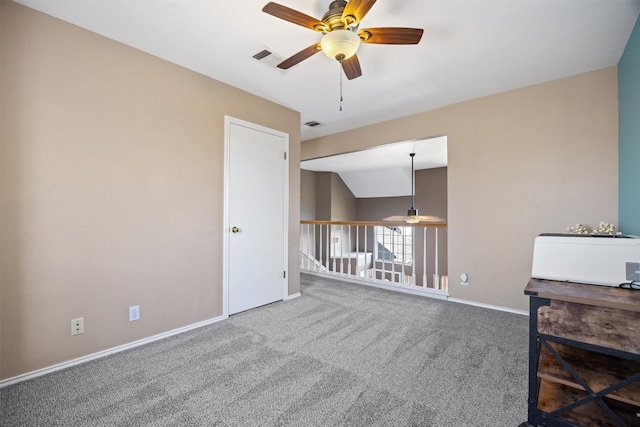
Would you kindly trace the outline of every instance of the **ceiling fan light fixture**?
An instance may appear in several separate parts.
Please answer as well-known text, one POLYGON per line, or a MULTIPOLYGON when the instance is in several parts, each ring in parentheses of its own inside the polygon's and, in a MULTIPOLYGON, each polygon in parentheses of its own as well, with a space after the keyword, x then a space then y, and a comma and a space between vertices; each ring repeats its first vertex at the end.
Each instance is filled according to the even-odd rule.
POLYGON ((360 39, 355 32, 348 30, 334 30, 322 36, 321 44, 322 50, 329 58, 341 61, 349 58, 355 54, 360 44, 360 39))
POLYGON ((418 216, 418 210, 413 207, 407 211, 407 217, 405 220, 406 223, 411 224, 416 224, 420 222, 420 218, 418 216))

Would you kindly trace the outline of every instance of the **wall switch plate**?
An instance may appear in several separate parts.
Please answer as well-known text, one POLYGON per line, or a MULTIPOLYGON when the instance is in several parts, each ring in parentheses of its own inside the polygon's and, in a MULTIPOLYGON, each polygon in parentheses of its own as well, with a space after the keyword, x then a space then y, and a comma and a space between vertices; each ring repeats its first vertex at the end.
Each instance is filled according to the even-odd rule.
POLYGON ((135 305, 137 306, 133 306, 129 307, 129 321, 135 321, 140 319, 140 309, 139 305, 135 305))
POLYGON ((71 336, 81 334, 85 333, 84 332, 84 318, 77 318, 71 320, 71 336))

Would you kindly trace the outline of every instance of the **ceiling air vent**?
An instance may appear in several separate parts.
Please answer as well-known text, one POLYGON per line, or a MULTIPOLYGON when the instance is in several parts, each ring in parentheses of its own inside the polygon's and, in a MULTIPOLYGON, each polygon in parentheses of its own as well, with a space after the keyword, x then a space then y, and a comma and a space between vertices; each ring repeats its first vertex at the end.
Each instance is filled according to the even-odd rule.
POLYGON ((268 56, 272 54, 271 52, 265 49, 253 55, 253 58, 257 60, 261 60, 268 56))
POLYGON ((313 128, 321 125, 322 124, 316 121, 308 121, 310 122, 306 122, 305 125, 313 128))
POLYGON ((253 54, 252 57, 259 62, 279 71, 284 72, 285 70, 276 67, 284 60, 281 56, 267 48, 264 48, 259 51, 253 54))

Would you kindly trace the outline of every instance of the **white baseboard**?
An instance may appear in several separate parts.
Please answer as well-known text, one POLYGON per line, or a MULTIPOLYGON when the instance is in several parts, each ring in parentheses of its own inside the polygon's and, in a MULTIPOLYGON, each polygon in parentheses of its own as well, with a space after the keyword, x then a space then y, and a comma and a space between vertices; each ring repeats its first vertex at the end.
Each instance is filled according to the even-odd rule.
POLYGON ((405 288, 398 286, 391 286, 353 277, 341 276, 305 270, 300 272, 302 273, 320 277, 338 280, 380 288, 395 291, 402 292, 444 300, 456 303, 460 303, 494 310, 507 312, 529 316, 529 312, 505 307, 487 304, 466 300, 450 297, 446 291, 427 289, 409 287, 405 288))
POLYGON ((135 341, 74 359, 26 373, 0 381, 0 389, 24 381, 87 362, 130 349, 192 330, 212 324, 227 319, 227 316, 220 316, 215 318, 210 319, 189 325, 135 341))
POLYGON ((297 293, 295 294, 289 295, 285 298, 284 299, 285 301, 297 298, 301 296, 301 293, 297 293))
POLYGON ((312 275, 325 278, 342 281, 369 286, 392 291, 433 298, 441 300, 447 300, 448 296, 447 292, 442 290, 436 290, 429 288, 425 288, 413 286, 389 285, 382 283, 346 275, 341 276, 319 272, 307 271, 302 271, 306 274, 312 275))
POLYGON ((514 309, 506 307, 499 306, 487 304, 466 300, 456 298, 448 297, 448 301, 456 303, 460 303, 479 307, 486 308, 494 310, 501 311, 528 316, 529 312, 527 311, 514 309))

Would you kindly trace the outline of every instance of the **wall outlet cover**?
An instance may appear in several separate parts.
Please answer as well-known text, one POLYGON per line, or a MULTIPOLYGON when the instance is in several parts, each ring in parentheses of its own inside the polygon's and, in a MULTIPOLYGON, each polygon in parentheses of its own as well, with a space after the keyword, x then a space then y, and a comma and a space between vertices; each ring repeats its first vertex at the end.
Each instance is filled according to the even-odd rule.
POLYGON ((71 320, 71 334, 72 336, 82 334, 84 333, 84 318, 77 318, 71 320))
POLYGON ((135 305, 137 306, 133 306, 129 307, 129 321, 135 321, 140 319, 140 309, 139 305, 135 305))

